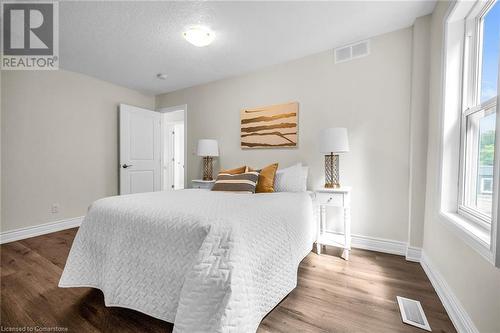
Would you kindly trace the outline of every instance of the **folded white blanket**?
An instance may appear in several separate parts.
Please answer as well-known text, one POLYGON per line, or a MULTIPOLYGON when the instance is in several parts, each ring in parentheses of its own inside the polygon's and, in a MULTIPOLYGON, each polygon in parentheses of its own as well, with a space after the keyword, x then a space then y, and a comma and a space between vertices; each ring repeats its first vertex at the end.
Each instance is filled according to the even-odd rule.
POLYGON ((312 204, 309 195, 305 193, 241 194, 200 190, 181 190, 130 195, 101 199, 92 204, 76 236, 59 284, 60 287, 94 287, 103 291, 106 305, 131 308, 174 324, 174 332, 255 332, 262 318, 296 286, 298 265, 311 249, 313 240, 312 204))

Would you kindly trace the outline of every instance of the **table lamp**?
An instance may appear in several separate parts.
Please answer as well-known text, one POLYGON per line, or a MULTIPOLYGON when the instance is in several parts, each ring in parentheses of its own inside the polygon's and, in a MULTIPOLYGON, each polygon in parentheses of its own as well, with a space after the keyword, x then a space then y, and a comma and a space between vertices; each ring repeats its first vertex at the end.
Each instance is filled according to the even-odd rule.
POLYGON ((203 157, 203 180, 213 180, 213 167, 212 163, 213 161, 213 157, 219 156, 218 144, 217 140, 209 139, 200 139, 198 142, 197 151, 197 155, 203 157))
POLYGON ((328 128, 322 130, 320 133, 320 151, 325 154, 325 188, 340 188, 339 177, 339 154, 344 153, 349 151, 348 137, 346 128, 328 128))

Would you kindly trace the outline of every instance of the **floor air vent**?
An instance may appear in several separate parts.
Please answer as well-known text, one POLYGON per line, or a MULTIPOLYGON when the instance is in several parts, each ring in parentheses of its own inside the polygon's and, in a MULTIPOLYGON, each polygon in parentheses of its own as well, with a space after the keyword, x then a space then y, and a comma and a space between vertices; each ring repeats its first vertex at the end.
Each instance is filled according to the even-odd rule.
POLYGON ((414 300, 398 296, 397 295, 397 299, 402 319, 404 323, 429 331, 431 331, 431 329, 424 312, 422 307, 419 301, 414 300))

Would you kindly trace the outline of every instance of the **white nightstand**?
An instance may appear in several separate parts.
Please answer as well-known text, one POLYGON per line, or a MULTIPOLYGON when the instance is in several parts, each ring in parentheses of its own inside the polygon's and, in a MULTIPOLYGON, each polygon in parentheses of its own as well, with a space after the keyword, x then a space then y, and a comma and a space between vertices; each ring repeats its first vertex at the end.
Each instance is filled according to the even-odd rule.
POLYGON ((343 248, 342 258, 348 261, 351 247, 351 227, 350 204, 350 199, 351 187, 342 187, 333 189, 323 188, 315 191, 315 206, 318 212, 317 217, 317 254, 321 254, 321 245, 328 245, 343 248), (326 209, 329 206, 343 208, 344 218, 344 234, 327 233, 325 229, 326 209))
POLYGON ((206 180, 194 179, 196 180, 192 180, 192 188, 201 189, 211 190, 211 189, 215 183, 215 180, 206 180))

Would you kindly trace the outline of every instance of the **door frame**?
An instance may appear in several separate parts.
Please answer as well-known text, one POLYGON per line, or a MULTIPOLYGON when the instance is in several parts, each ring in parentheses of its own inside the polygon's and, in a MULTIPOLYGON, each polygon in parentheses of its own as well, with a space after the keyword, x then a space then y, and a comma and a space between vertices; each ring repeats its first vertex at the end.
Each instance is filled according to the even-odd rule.
MULTIPOLYGON (((166 113, 183 110, 184 112, 184 189, 188 188, 187 169, 187 165, 188 151, 187 146, 188 146, 187 142, 188 132, 187 124, 188 118, 188 111, 187 104, 165 107, 158 108, 156 111, 160 113, 166 113)), ((165 139, 164 135, 165 131, 165 125, 162 119, 161 126, 161 171, 162 169, 161 176, 161 183, 163 187, 164 181, 164 173, 163 171, 165 166, 164 163, 164 149, 165 139)))

